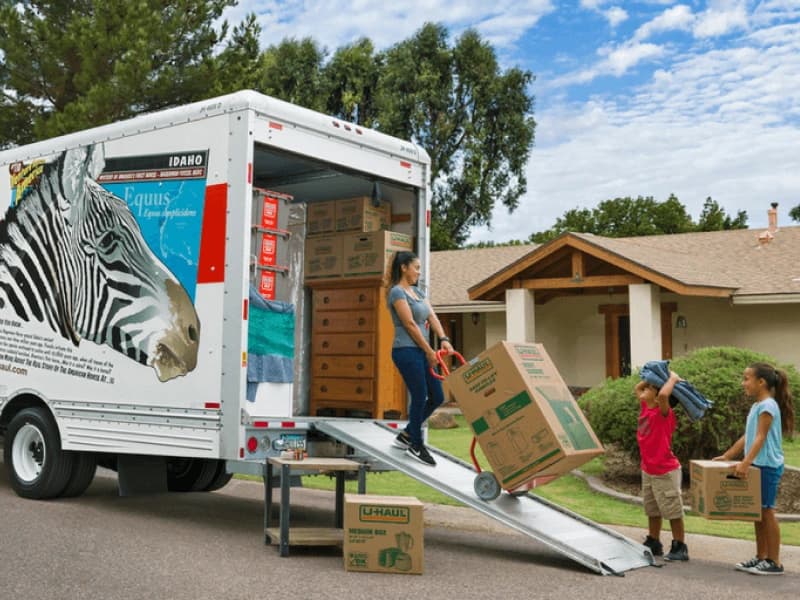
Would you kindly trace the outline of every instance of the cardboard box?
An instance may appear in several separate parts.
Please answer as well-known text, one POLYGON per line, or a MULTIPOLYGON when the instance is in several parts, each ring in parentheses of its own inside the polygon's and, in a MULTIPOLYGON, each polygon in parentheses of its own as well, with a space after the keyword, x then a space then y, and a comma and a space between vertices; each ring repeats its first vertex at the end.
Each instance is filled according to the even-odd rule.
POLYGON ((354 571, 411 574, 422 574, 424 562, 424 533, 423 504, 415 497, 404 497, 345 494, 344 519, 344 537, 343 550, 345 571, 354 571))
POLYGON ((603 453, 604 449, 542 345, 531 343, 499 342, 453 372, 446 380, 450 391, 457 400, 502 488, 511 491, 537 477, 554 479, 603 453))
POLYGON ((321 236, 307 237, 305 242, 304 261, 304 276, 305 280, 340 277, 342 273, 343 258, 342 249, 342 235, 323 235, 321 236))
POLYGON ((749 467, 747 479, 737 479, 732 474, 732 468, 737 462, 702 460, 692 460, 690 464, 692 507, 693 511, 708 519, 719 520, 761 521, 761 493, 760 470, 756 467, 749 467))
POLYGON ((395 251, 412 250, 413 244, 412 236, 402 233, 387 231, 342 234, 343 242, 343 259, 342 276, 350 277, 382 276, 385 272, 386 267, 395 251))
POLYGON ((346 199, 340 199, 335 201, 335 229, 340 232, 347 231, 368 232, 384 230, 389 230, 391 226, 391 204, 383 201, 379 206, 375 206, 370 197, 355 197, 346 199))
POLYGON ((310 235, 335 232, 336 206, 336 201, 328 201, 326 202, 316 202, 308 203, 306 219, 307 221, 307 233, 310 235))

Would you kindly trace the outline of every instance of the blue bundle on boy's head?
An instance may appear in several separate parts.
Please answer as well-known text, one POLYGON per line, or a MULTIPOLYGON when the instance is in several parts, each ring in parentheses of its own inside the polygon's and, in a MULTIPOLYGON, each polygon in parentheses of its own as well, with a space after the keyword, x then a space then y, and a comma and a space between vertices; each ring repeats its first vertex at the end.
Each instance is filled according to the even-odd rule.
MULTIPOLYGON (((703 417, 707 409, 714 404, 706 398, 689 383, 683 379, 675 384, 669 403, 673 407, 680 403, 686 411, 687 415, 691 421, 696 421, 703 417)), ((669 361, 664 360, 660 361, 650 361, 641 367, 640 374, 641 379, 660 389, 670 377, 669 361)))

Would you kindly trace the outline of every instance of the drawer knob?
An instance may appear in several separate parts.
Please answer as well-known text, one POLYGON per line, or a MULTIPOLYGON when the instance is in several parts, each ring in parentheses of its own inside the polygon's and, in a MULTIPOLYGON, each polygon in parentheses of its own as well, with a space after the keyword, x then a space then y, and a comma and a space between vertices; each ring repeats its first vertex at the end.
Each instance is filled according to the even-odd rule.
POLYGON ((361 327, 362 326, 366 323, 366 319, 362 317, 360 317, 358 321, 358 323, 361 327))
POLYGON ((321 345, 322 345, 322 347, 327 349, 329 346, 329 342, 326 340, 324 340, 321 345))
POLYGON ((362 394, 364 390, 363 389, 361 386, 357 386, 355 391, 356 391, 357 394, 362 394))
POLYGON ((329 319, 325 318, 322 321, 322 325, 324 326, 328 326, 329 324, 329 319))
POLYGON ((327 392, 328 390, 327 386, 326 385, 322 385, 320 388, 320 391, 323 392, 327 392))
POLYGON ((363 363, 357 363, 356 367, 358 371, 360 371, 364 370, 365 367, 363 363))
POLYGON ((327 370, 328 368, 328 364, 325 362, 323 362, 321 366, 322 371, 323 370, 327 370))
POLYGON ((323 304, 328 304, 330 301, 330 297, 326 296, 323 296, 323 300, 322 298, 323 304))
POLYGON ((359 295, 358 300, 358 301, 362 303, 366 301, 366 295, 362 293, 362 294, 359 295))
POLYGON ((365 343, 364 340, 358 340, 357 345, 358 348, 363 348, 365 347, 365 343))

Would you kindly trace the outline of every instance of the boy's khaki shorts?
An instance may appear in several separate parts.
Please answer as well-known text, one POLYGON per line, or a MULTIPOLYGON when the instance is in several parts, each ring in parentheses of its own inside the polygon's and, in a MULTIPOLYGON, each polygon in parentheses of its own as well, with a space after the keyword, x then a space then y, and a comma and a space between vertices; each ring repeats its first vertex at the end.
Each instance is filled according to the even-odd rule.
POLYGON ((642 494, 645 513, 649 517, 660 517, 670 520, 679 519, 684 516, 681 491, 681 467, 662 475, 655 476, 642 472, 642 494))

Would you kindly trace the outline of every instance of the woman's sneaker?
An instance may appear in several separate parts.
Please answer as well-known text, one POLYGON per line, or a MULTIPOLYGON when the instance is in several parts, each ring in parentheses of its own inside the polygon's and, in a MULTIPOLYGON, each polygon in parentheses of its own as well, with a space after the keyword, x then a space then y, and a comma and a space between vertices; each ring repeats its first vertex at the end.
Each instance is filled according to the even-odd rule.
POLYGON ((411 445, 411 440, 409 435, 404 429, 396 436, 393 443, 395 447, 405 450, 411 445))
POLYGON ((748 572, 757 575, 784 575, 784 570, 783 566, 780 566, 770 559, 763 559, 756 566, 748 570, 748 572))
POLYGON ((754 557, 749 560, 740 562, 735 565, 735 570, 745 572, 749 572, 753 568, 757 566, 763 559, 756 557, 754 557))
POLYGON ((424 445, 414 446, 416 445, 411 445, 407 448, 406 452, 411 456, 423 463, 431 466, 435 466, 436 462, 425 447, 424 445))

